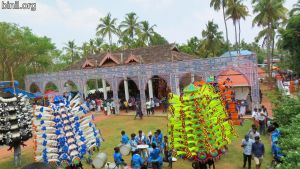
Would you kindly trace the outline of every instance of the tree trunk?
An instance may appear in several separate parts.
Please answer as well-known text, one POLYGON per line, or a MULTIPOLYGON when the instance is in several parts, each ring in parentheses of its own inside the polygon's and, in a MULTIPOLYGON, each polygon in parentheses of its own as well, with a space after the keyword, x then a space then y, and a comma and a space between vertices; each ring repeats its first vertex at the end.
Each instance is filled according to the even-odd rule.
POLYGON ((240 46, 241 38, 240 40, 241 31, 240 24, 240 20, 238 20, 239 28, 239 36, 238 49, 239 55, 240 53, 240 46))
POLYGON ((236 47, 236 51, 238 51, 238 45, 237 34, 237 30, 236 23, 234 23, 235 31, 235 35, 236 47))
POLYGON ((268 38, 267 47, 267 63, 268 69, 267 69, 269 77, 271 77, 272 71, 271 73, 271 69, 270 65, 271 67, 270 61, 271 53, 270 48, 272 39, 271 41, 271 28, 269 24, 268 26, 268 36, 267 40, 268 38))
POLYGON ((227 49, 229 52, 230 57, 231 55, 230 48, 229 47, 228 32, 227 24, 226 20, 225 11, 225 6, 223 2, 222 1, 222 6, 223 18, 225 26, 226 35, 226 39, 227 49))
POLYGON ((274 50, 275 46, 275 32, 274 30, 272 37, 272 47, 271 56, 271 60, 270 64, 271 70, 272 70, 273 65, 272 67, 273 63, 274 50))
POLYGON ((112 52, 112 40, 111 33, 109 33, 109 37, 110 45, 110 52, 112 52))

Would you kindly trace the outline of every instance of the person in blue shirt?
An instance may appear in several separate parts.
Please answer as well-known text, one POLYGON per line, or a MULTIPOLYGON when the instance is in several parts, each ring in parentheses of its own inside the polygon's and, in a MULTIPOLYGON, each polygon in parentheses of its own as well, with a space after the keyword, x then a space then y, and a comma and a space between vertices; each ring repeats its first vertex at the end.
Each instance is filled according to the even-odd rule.
POLYGON ((163 134, 162 134, 160 129, 157 130, 159 143, 162 143, 163 141, 163 134))
POLYGON ((280 163, 281 161, 282 163, 281 157, 283 157, 283 155, 281 151, 281 150, 278 145, 278 141, 276 140, 275 140, 272 145, 272 151, 273 157, 276 161, 280 163))
POLYGON ((147 141, 147 145, 149 145, 149 148, 152 144, 153 138, 151 130, 148 134, 148 136, 146 140, 147 141))
POLYGON ((158 132, 157 131, 154 133, 154 137, 152 139, 152 143, 155 143, 159 148, 161 146, 161 142, 160 141, 158 132))
POLYGON ((129 143, 131 147, 132 157, 134 154, 135 150, 137 150, 137 143, 135 137, 136 136, 133 132, 131 135, 131 140, 130 138, 129 143))
POLYGON ((152 165, 152 168, 155 169, 161 169, 162 167, 163 160, 161 156, 160 155, 160 149, 155 145, 157 144, 153 143, 152 144, 153 151, 150 154, 149 158, 148 159, 148 163, 149 161, 152 165))
POLYGON ((121 141, 122 144, 128 144, 129 142, 129 138, 125 132, 126 131, 121 131, 122 138, 121 141))
POLYGON ((139 132, 138 137, 137 135, 135 139, 139 146, 140 145, 146 144, 147 140, 146 142, 146 138, 141 129, 140 131, 139 129, 138 134, 139 132))
POLYGON ((135 150, 133 154, 135 155, 132 156, 131 163, 131 167, 134 169, 141 169, 141 168, 143 165, 144 161, 140 155, 138 150, 135 150))
POLYGON ((114 154, 114 160, 117 166, 126 166, 127 165, 124 161, 120 152, 120 151, 119 147, 115 147, 114 150, 115 151, 114 154))

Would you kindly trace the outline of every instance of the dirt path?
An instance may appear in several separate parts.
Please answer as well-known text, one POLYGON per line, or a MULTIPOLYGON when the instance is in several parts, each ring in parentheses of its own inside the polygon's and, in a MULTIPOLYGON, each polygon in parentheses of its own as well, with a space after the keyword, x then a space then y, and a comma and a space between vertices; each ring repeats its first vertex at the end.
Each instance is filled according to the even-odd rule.
MULTIPOLYGON (((9 147, 7 146, 1 146, 0 149, 0 154, 1 158, 0 161, 3 161, 8 159, 12 157, 13 157, 13 150, 9 151, 7 151, 9 147)), ((23 149, 22 147, 22 152, 27 151, 31 151, 29 150, 33 151, 33 140, 32 138, 28 140, 24 143, 28 146, 25 146, 23 149)), ((95 123, 96 123, 103 120, 108 118, 112 116, 107 116, 103 115, 103 113, 98 114, 92 113, 95 114, 94 124, 95 123)))
POLYGON ((263 105, 267 108, 268 114, 270 117, 273 117, 272 106, 271 100, 266 96, 266 93, 269 89, 270 91, 269 86, 262 84, 261 83, 260 87, 263 94, 262 102, 262 106, 263 105))

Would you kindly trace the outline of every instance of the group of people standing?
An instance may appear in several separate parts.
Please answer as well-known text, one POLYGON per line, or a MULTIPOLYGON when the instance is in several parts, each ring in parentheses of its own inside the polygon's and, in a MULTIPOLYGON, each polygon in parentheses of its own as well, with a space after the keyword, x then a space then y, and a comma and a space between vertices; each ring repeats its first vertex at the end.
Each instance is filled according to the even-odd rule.
POLYGON ((273 125, 271 122, 268 118, 268 113, 266 107, 262 105, 258 110, 256 107, 252 113, 253 123, 251 128, 242 141, 242 146, 244 150, 243 155, 244 156, 243 165, 244 169, 246 166, 247 161, 248 163, 248 169, 252 168, 251 167, 251 159, 255 160, 256 169, 260 169, 262 164, 264 155, 265 153, 265 149, 264 145, 261 140, 261 135, 265 135, 267 132, 266 128, 268 128, 268 132, 272 133, 271 134, 272 146, 272 152, 274 160, 280 161, 279 157, 283 156, 282 155, 278 146, 278 142, 279 132, 277 123, 273 123, 273 125))
POLYGON ((103 111, 105 115, 115 114, 116 113, 115 108, 116 110, 116 105, 114 101, 112 100, 114 99, 109 99, 103 100, 99 98, 92 99, 88 98, 87 97, 86 102, 90 110, 93 111, 99 112, 103 111))
MULTIPOLYGON (((154 169, 161 169, 163 165, 163 161, 169 162, 169 167, 173 168, 172 167, 172 158, 171 156, 172 152, 169 148, 168 137, 163 135, 160 129, 157 129, 153 136, 151 130, 148 134, 148 136, 145 135, 142 130, 139 130, 137 135, 134 133, 131 134, 129 138, 125 131, 122 131, 121 134, 122 135, 121 140, 122 145, 130 145, 132 158, 131 159, 130 165, 133 169, 137 169, 148 168, 150 165, 154 169), (139 145, 144 145, 144 148, 139 148, 139 145)), ((127 164, 123 159, 119 147, 115 147, 114 150, 115 151, 114 156, 115 163, 119 166, 126 166, 127 164)))

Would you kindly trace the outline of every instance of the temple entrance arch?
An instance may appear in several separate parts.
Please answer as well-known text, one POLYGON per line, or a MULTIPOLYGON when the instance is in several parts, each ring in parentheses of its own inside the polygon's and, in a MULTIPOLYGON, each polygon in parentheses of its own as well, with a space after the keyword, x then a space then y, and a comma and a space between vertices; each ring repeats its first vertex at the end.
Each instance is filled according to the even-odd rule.
POLYGON ((124 104, 125 100, 127 100, 129 104, 129 109, 131 110, 135 110, 135 104, 137 100, 140 100, 140 91, 138 87, 138 86, 135 81, 128 77, 120 81, 118 88, 118 96, 120 100, 120 109, 123 110, 125 109, 125 105, 124 104))
POLYGON ((69 80, 64 83, 65 91, 68 92, 77 92, 78 90, 78 86, 71 80, 69 80))
POLYGON ((167 107, 167 101, 168 95, 171 91, 170 87, 168 85, 167 80, 166 80, 162 77, 157 75, 153 75, 147 82, 147 83, 145 91, 146 99, 148 102, 152 98, 155 104, 155 111, 165 111, 167 107))
POLYGON ((32 83, 30 86, 29 92, 30 91, 32 93, 41 92, 40 88, 39 87, 36 83, 32 83))
POLYGON ((50 81, 51 82, 46 83, 45 88, 44 92, 45 90, 45 92, 50 91, 60 92, 59 91, 59 90, 57 86, 54 84, 56 83, 54 83, 50 81))
POLYGON ((104 100, 109 99, 113 97, 112 90, 110 83, 109 84, 107 80, 104 79, 99 78, 95 79, 89 79, 86 81, 85 90, 86 96, 90 98, 91 99, 96 99, 96 98, 104 100))

